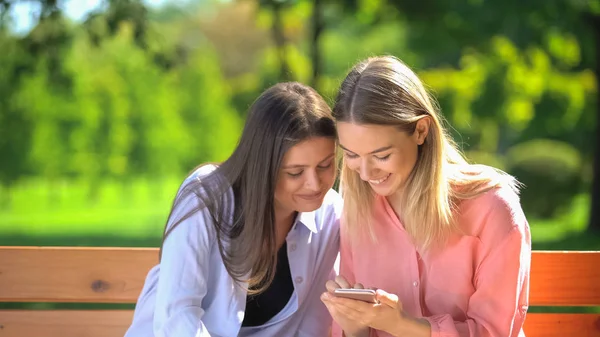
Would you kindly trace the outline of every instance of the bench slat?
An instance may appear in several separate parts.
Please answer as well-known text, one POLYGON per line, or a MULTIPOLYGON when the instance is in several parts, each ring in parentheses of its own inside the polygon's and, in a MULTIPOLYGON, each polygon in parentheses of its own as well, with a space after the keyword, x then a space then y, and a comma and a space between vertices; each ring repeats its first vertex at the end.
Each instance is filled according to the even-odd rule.
MULTIPOLYGON (((87 302, 110 303, 135 303, 143 285, 147 272, 158 260, 158 248, 108 248, 54 247, 0 247, 0 302, 87 302)), ((600 305, 600 267, 600 252, 558 252, 534 251, 532 258, 532 274, 530 288, 530 306, 581 306, 600 305)))
POLYGON ((563 337, 567 336, 588 337, 600 337, 600 314, 576 314, 542 313, 529 313, 526 318, 524 326, 525 333, 527 337, 563 337))
POLYGON ((153 248, 94 248, 50 247, 0 247, 0 302, 87 302, 110 303, 135 303, 143 286, 146 275, 151 267, 158 261, 158 250, 153 248))
POLYGON ((0 310, 0 337, 25 337, 32 336, 55 337, 123 337, 132 320, 133 315, 133 311, 129 310, 100 310, 96 311, 56 310, 22 311, 16 310, 0 310))
POLYGON ((589 306, 600 305, 600 252, 533 251, 532 258, 530 289, 530 306, 589 306))
MULTIPOLYGON (((54 310, 24 311, 14 310, 0 310, 0 337, 42 336, 47 337, 122 337, 131 323, 134 311, 126 310, 100 310, 96 311, 54 310)), ((540 314, 536 313, 527 315, 525 330, 527 337, 562 337, 567 336, 590 337, 600 337, 600 314, 540 314)))

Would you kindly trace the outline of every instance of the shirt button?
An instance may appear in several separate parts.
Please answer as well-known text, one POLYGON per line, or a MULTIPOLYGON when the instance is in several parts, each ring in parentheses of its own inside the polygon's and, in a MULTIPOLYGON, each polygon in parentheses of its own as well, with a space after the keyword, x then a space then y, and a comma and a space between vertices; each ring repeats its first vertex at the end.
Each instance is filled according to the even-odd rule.
POLYGON ((295 278, 295 282, 297 283, 301 283, 303 282, 303 278, 299 276, 295 278))
POLYGON ((417 287, 419 285, 418 281, 414 281, 413 284, 414 287, 417 287))
POLYGON ((292 251, 292 252, 296 250, 297 249, 297 245, 294 243, 293 242, 290 246, 290 251, 292 251))

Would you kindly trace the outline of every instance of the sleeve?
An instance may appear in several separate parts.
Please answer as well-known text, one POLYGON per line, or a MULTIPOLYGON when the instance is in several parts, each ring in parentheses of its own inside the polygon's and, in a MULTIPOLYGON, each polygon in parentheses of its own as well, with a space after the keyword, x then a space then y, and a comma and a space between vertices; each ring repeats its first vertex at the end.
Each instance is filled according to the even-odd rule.
MULTIPOLYGON (((204 297, 207 293, 207 282, 209 270, 210 242, 209 228, 212 228, 210 215, 206 209, 195 213, 183 221, 168 235, 163 244, 154 315, 154 332, 156 337, 206 337, 211 336, 202 321, 204 311, 201 305, 204 297)), ((171 219, 176 219, 198 206, 197 198, 193 193, 181 201, 174 210, 168 226, 172 226, 171 219)))
POLYGON ((517 210, 506 207, 495 207, 484 226, 501 226, 505 229, 507 222, 512 222, 512 226, 508 234, 501 238, 499 244, 495 245, 489 249, 487 254, 480 263, 475 275, 474 283, 476 289, 469 301, 466 321, 457 322, 448 314, 425 317, 431 325, 432 337, 519 337, 528 307, 529 281, 531 253, 531 242, 528 224, 520 208, 517 210))

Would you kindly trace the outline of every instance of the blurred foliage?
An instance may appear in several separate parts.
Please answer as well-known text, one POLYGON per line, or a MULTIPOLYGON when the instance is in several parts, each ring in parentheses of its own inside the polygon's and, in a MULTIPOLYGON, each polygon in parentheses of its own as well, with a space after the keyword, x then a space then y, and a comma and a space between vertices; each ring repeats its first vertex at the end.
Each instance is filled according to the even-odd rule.
POLYGON ((582 183, 582 160, 577 150, 567 143, 540 139, 517 144, 508 151, 507 158, 509 171, 518 177, 525 187, 521 195, 523 207, 528 210, 528 215, 538 218, 549 218, 562 214, 568 209, 573 198, 580 192, 582 183))
POLYGON ((592 180, 593 142, 598 118, 596 52, 593 21, 600 15, 600 0, 532 1, 425 0, 420 2, 392 0, 247 0, 168 3, 160 8, 147 7, 142 0, 105 0, 103 7, 88 14, 84 22, 72 22, 61 13, 62 0, 41 0, 35 27, 22 36, 10 31, 9 1, 0 1, 0 216, 1 231, 23 234, 17 226, 39 229, 44 223, 66 228, 94 223, 92 217, 122 228, 128 220, 131 227, 143 231, 144 223, 153 228, 164 220, 172 193, 150 182, 171 187, 198 163, 226 159, 237 141, 246 109, 264 88, 287 78, 313 84, 330 103, 346 71, 357 61, 371 55, 394 54, 416 70, 436 97, 457 141, 473 162, 488 164, 511 172, 527 186, 521 195, 526 213, 538 219, 558 219, 569 210, 575 197, 588 194, 592 180), (122 201, 131 198, 145 201, 133 206, 122 201), (128 209, 148 210, 133 216, 128 209), (76 190, 77 199, 63 196, 76 190), (145 200, 144 193, 161 195, 145 200), (28 204, 48 205, 38 209, 28 204))

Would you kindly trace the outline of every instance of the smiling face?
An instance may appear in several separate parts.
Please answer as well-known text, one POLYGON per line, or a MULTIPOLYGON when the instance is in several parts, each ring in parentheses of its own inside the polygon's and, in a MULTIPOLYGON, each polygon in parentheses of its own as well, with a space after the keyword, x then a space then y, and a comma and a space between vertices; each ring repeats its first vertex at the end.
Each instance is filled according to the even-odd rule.
POLYGON ((417 122, 416 130, 412 133, 404 132, 393 126, 366 124, 359 124, 348 122, 339 122, 337 126, 340 144, 344 152, 345 165, 359 174, 362 180, 368 182, 375 193, 382 196, 391 196, 403 188, 417 162, 418 152, 418 146, 423 144, 428 130, 428 124, 425 118, 417 122))
POLYGON ((290 148, 285 154, 279 171, 275 194, 275 204, 277 211, 283 213, 304 212, 312 212, 320 207, 327 192, 332 188, 335 178, 335 139, 326 137, 313 137, 299 143, 290 148))

